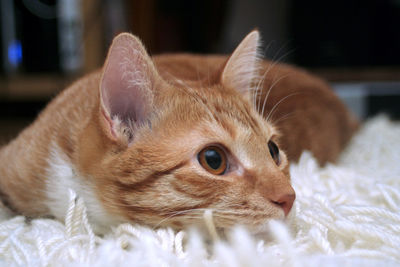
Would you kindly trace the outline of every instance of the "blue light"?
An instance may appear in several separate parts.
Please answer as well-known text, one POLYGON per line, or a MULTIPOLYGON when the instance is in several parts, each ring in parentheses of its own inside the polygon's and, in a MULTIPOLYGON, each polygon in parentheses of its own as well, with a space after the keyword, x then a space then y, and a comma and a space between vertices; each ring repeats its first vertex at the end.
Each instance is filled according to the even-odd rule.
POLYGON ((18 40, 14 40, 9 44, 8 49, 8 59, 11 65, 15 67, 19 65, 22 61, 22 46, 20 41, 18 40))

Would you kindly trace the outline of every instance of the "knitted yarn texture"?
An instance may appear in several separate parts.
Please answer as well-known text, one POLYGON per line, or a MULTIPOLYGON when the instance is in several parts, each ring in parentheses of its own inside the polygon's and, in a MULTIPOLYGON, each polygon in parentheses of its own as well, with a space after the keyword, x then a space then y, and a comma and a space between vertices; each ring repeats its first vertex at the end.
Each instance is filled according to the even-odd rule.
POLYGON ((343 153, 338 163, 320 168, 311 154, 304 152, 298 164, 291 164, 292 183, 297 195, 295 206, 285 222, 271 221, 269 225, 270 231, 268 236, 252 236, 245 229, 238 227, 229 232, 226 240, 219 237, 212 221, 212 210, 204 213, 204 221, 210 233, 209 238, 195 231, 185 231, 175 232, 170 229, 153 229, 136 225, 122 224, 103 236, 94 234, 92 227, 87 217, 84 201, 70 190, 69 208, 64 223, 51 219, 29 219, 9 213, 4 207, 0 206, 0 266, 339 266, 400 266, 400 124, 392 122, 384 115, 368 120, 343 153))

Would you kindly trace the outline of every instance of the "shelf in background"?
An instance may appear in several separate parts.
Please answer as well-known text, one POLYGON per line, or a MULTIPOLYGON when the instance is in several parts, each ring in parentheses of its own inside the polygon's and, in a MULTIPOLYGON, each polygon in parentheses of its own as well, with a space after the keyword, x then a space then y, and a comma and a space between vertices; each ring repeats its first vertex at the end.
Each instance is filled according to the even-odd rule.
MULTIPOLYGON (((0 77, 0 98, 11 101, 18 100, 44 100, 49 99, 72 83, 72 82, 80 77, 79 75, 71 76, 66 76, 55 74, 33 74, 29 75, 17 75, 9 77, 0 77)), ((400 67, 381 67, 377 68, 313 68, 309 69, 310 72, 330 82, 336 83, 339 82, 381 82, 400 81, 400 67)))
POLYGON ((44 100, 49 99, 54 96, 74 81, 78 77, 74 76, 65 76, 54 74, 38 74, 34 75, 18 75, 10 77, 0 77, 0 97, 4 100, 12 101, 17 100, 44 100))
POLYGON ((337 68, 309 68, 310 72, 330 82, 367 82, 390 81, 400 81, 400 67, 397 66, 393 67, 351 67, 347 68, 343 67, 337 68))

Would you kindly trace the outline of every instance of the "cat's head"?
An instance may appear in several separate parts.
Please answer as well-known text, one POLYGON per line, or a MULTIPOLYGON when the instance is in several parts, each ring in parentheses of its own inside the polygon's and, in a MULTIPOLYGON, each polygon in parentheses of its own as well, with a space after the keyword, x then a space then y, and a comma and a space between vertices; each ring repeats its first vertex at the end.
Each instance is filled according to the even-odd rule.
POLYGON ((174 82, 169 82, 162 78, 154 63, 139 40, 134 36, 124 33, 115 38, 108 54, 100 84, 98 117, 100 122, 97 128, 98 149, 88 168, 99 196, 107 210, 130 221, 153 226, 169 226, 180 228, 201 222, 206 209, 211 210, 216 227, 228 227, 237 224, 245 225, 255 230, 262 229, 270 218, 284 218, 291 209, 295 195, 290 183, 287 159, 284 152, 279 150, 278 131, 257 112, 251 100, 252 94, 251 89, 257 81, 257 53, 259 33, 253 30, 241 43, 217 73, 210 75, 215 81, 200 83, 185 82, 184 77, 176 77, 174 82))

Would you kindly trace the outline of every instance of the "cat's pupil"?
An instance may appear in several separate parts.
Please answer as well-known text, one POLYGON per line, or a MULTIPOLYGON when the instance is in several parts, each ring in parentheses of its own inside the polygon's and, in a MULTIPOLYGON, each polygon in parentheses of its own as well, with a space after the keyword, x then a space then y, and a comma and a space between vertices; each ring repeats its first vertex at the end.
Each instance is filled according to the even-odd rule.
POLYGON ((226 154, 225 154, 224 150, 216 146, 211 146, 204 148, 198 155, 198 160, 200 164, 204 169, 212 174, 217 175, 223 175, 228 167, 226 154))
POLYGON ((278 166, 280 164, 280 160, 279 149, 277 145, 272 141, 269 141, 268 143, 269 151, 273 159, 278 166))
POLYGON ((222 158, 220 154, 216 151, 212 149, 208 149, 210 150, 205 151, 205 156, 204 154, 207 163, 212 169, 216 170, 220 168, 222 163, 222 158))

